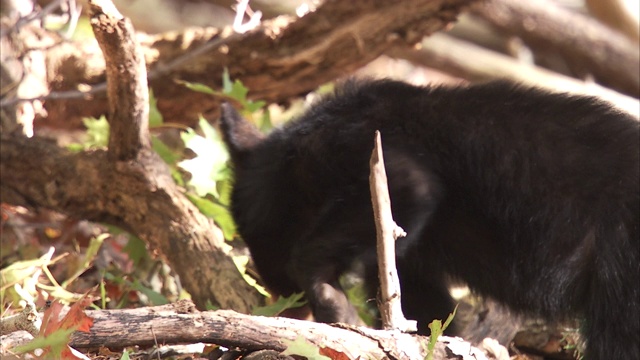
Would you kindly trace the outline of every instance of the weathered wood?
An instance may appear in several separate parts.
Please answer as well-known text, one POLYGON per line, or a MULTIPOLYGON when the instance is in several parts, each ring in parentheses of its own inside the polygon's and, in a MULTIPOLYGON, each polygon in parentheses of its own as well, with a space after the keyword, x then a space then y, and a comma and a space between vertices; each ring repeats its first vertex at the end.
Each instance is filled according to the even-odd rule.
MULTIPOLYGON (((111 128, 108 152, 99 151, 74 154, 53 144, 37 138, 30 139, 2 134, 0 141, 2 148, 0 170, 0 193, 3 202, 31 207, 44 207, 85 219, 117 225, 135 234, 161 253, 180 277, 183 285, 199 307, 204 308, 209 301, 215 305, 247 312, 259 303, 261 297, 256 290, 246 283, 228 253, 229 249, 217 227, 195 207, 175 184, 165 163, 151 150, 148 129, 148 98, 144 65, 132 28, 114 10, 107 14, 102 7, 92 1, 90 5, 94 30, 103 47, 106 60, 111 112, 110 122, 111 128), (24 154, 28 154, 30 161, 24 161, 24 154)), ((108 1, 103 0, 99 2, 108 7, 108 1)))
POLYGON ((107 90, 108 94, 110 134, 109 139, 109 155, 111 159, 122 161, 135 159, 141 148, 150 148, 150 138, 148 126, 149 114, 149 98, 146 68, 142 50, 135 37, 135 31, 130 21, 122 16, 112 4, 106 9, 100 5, 101 0, 90 0, 89 7, 93 31, 104 55, 106 64, 107 90))
MULTIPOLYGON (((173 304, 157 307, 119 310, 87 311, 87 315, 94 319, 94 324, 89 333, 75 332, 70 345, 78 349, 102 347, 119 348, 135 345, 152 347, 155 343, 168 344, 201 342, 252 350, 269 349, 280 351, 286 350, 287 341, 294 341, 301 337, 305 341, 320 348, 327 347, 343 353, 350 359, 425 359, 427 337, 395 332, 325 324, 299 320, 245 315, 227 310, 198 312, 188 300, 173 304)), ((454 343, 459 346, 463 341, 442 336, 434 352, 434 359, 458 359, 446 348, 454 343)), ((478 359, 487 358, 481 351, 466 344, 468 350, 474 353, 478 359)))
MULTIPOLYGON (((176 83, 176 79, 202 83, 220 89, 223 69, 228 68, 232 78, 241 80, 251 91, 249 97, 277 103, 285 103, 294 97, 305 94, 323 84, 350 73, 374 59, 391 46, 400 44, 411 45, 421 40, 424 36, 441 29, 454 20, 462 8, 475 0, 396 0, 392 1, 368 0, 348 1, 330 0, 322 3, 317 9, 301 18, 283 16, 265 22, 254 30, 239 36, 232 35, 230 29, 202 28, 154 36, 140 35, 139 40, 143 47, 151 79, 150 83, 166 121, 194 123, 200 113, 217 112, 219 101, 207 95, 195 93, 176 83), (168 66, 185 55, 189 59, 176 66, 168 66), (196 56, 190 56, 203 47, 207 49, 196 56), (208 46, 214 41, 220 46, 208 46)), ((88 59, 95 59, 96 46, 90 43, 63 45, 44 52, 52 91, 75 91, 80 84, 96 85, 104 83, 104 66, 99 63, 89 63, 88 59)), ((83 99, 83 93, 77 92, 75 99, 57 96, 46 101, 47 119, 39 118, 42 122, 55 121, 57 128, 66 123, 71 127, 78 126, 82 117, 99 115, 107 112, 103 90, 88 95, 94 100, 83 99)))
POLYGON ((592 75, 601 84, 637 98, 640 96, 640 52, 638 44, 589 17, 563 9, 552 1, 490 0, 481 3, 474 7, 474 11, 502 31, 519 37, 535 49, 547 49, 560 54, 571 66, 577 76, 592 75))
POLYGON ((0 196, 3 202, 30 207, 44 207, 88 220, 116 225, 137 235, 149 244, 152 249, 158 249, 181 278, 182 283, 199 307, 203 308, 208 300, 223 307, 248 312, 259 303, 260 295, 243 280, 227 253, 231 249, 224 241, 219 229, 188 200, 175 185, 167 167, 156 154, 144 150, 134 162, 113 162, 108 159, 106 151, 95 151, 84 153, 72 153, 42 139, 13 138, 3 135, 0 139, 0 196))
POLYGON ((417 322, 407 320, 404 316, 401 306, 401 294, 400 283, 396 267, 395 242, 399 238, 407 235, 395 222, 392 215, 391 204, 383 155, 380 132, 376 131, 373 151, 370 160, 370 174, 369 179, 374 218, 376 227, 378 270, 380 285, 379 306, 383 328, 417 332, 417 322))
POLYGON ((552 91, 562 91, 578 94, 598 97, 609 102, 620 109, 640 119, 640 102, 635 98, 617 92, 597 84, 583 81, 553 72, 486 49, 475 44, 457 39, 445 34, 434 34, 422 42, 417 49, 409 49, 400 47, 389 50, 389 55, 397 58, 406 59, 418 65, 434 68, 470 81, 487 81, 498 78, 510 79, 516 82, 548 89, 552 91))
MULTIPOLYGON (((126 110, 110 120, 113 132, 108 153, 100 151, 82 154, 72 154, 40 139, 11 138, 7 133, 0 140, 3 149, 1 157, 0 193, 4 202, 31 207, 44 207, 89 220, 114 224, 134 233, 163 254, 180 276, 183 284, 198 306, 203 307, 208 302, 247 313, 259 300, 259 296, 242 278, 226 252, 228 248, 215 225, 187 200, 175 185, 165 165, 149 150, 144 106, 143 83, 133 81, 135 64, 141 65, 134 40, 122 37, 126 27, 96 13, 94 8, 93 17, 99 40, 102 44, 107 60, 112 113, 126 110), (29 154, 30 161, 25 162, 23 154, 29 154), (124 60, 127 51, 132 58, 124 60)), ((228 67, 233 77, 240 78, 254 91, 255 96, 281 102, 367 63, 391 44, 417 42, 424 35, 445 26, 469 0, 373 1, 343 2, 334 0, 325 2, 317 11, 294 22, 283 22, 277 19, 247 34, 230 35, 224 49, 213 47, 202 53, 197 52, 210 41, 218 41, 223 35, 215 29, 202 29, 170 37, 141 37, 140 42, 147 45, 145 55, 157 77, 152 82, 161 109, 165 111, 166 120, 193 118, 216 104, 211 97, 195 93, 174 82, 176 78, 215 86, 219 85, 223 68, 228 67)), ((95 84, 105 82, 104 63, 100 61, 85 68, 87 59, 94 61, 98 48, 94 42, 76 50, 66 58, 59 52, 49 60, 50 76, 57 89, 74 88, 81 83, 95 84)), ((49 117, 69 119, 108 112, 103 101, 79 99, 71 100, 64 97, 48 100, 49 117)))

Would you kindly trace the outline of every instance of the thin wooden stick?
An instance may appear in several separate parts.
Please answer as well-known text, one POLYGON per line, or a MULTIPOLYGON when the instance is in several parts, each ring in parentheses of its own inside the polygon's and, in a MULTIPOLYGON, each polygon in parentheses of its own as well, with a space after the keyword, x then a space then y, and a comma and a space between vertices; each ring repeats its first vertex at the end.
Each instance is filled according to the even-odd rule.
POLYGON ((397 329, 403 331, 417 331, 417 321, 410 321, 405 318, 401 308, 401 294, 395 259, 395 241, 400 237, 406 236, 405 231, 395 223, 392 216, 390 199, 382 151, 380 132, 376 131, 374 148, 370 162, 370 185, 377 237, 377 250, 380 285, 380 292, 379 307, 382 319, 383 329, 397 329))

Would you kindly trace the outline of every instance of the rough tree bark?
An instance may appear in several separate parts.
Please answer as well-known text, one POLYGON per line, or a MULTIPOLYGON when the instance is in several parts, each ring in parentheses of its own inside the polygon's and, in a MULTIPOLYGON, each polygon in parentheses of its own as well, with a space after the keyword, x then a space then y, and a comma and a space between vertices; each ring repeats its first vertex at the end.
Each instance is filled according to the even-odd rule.
MULTIPOLYGON (((462 6, 473 0, 449 0, 393 1, 388 2, 359 0, 345 5, 338 1, 327 1, 314 12, 296 20, 291 17, 281 17, 264 22, 261 27, 243 36, 229 36, 229 32, 214 28, 201 28, 152 36, 140 35, 151 77, 151 83, 166 121, 192 124, 200 112, 216 117, 218 102, 209 96, 187 91, 173 80, 180 79, 204 83, 215 88, 219 87, 221 70, 227 65, 233 77, 249 85, 251 98, 283 103, 293 97, 307 92, 326 82, 346 74, 363 65, 391 46, 416 42, 420 37, 444 26, 462 6), (168 66, 183 57, 190 59, 177 66, 168 66), (196 56, 190 55, 203 49, 207 50, 196 56)), ((565 11, 557 12, 557 7, 514 6, 512 0, 492 0, 485 8, 485 13, 498 18, 506 13, 492 10, 491 6, 510 9, 507 13, 520 19, 507 26, 510 33, 519 35, 518 28, 525 24, 543 24, 556 30, 544 32, 539 25, 534 26, 535 45, 568 53, 577 62, 588 65, 586 70, 613 88, 630 88, 631 96, 638 97, 638 48, 624 38, 591 20, 565 11)), ((46 97, 45 106, 49 117, 36 114, 36 119, 59 127, 79 127, 81 117, 99 115, 106 112, 106 99, 104 93, 104 66, 95 42, 61 43, 55 45, 30 46, 32 55, 39 50, 46 66, 46 73, 52 94, 46 97), (86 92, 88 84, 95 93, 86 92)), ((5 112, 12 97, 7 96, 0 102, 5 112)), ((43 35, 38 35, 38 42, 43 44, 43 35)))
MULTIPOLYGON (((168 345, 196 343, 200 342, 247 350, 259 350, 268 349, 280 352, 286 349, 289 343, 301 339, 308 343, 319 348, 328 348, 342 353, 349 359, 372 359, 423 360, 426 354, 428 341, 427 337, 394 331, 375 330, 362 327, 324 324, 292 319, 273 317, 250 316, 227 310, 199 312, 190 301, 183 300, 175 303, 161 306, 129 309, 86 311, 87 315, 93 319, 93 325, 88 333, 78 331, 73 334, 69 345, 77 349, 92 349, 105 347, 115 349, 133 346, 148 347, 159 344, 168 345)), ((489 355, 459 338, 441 336, 435 346, 433 360, 454 359, 493 359, 491 352, 496 350, 486 349, 489 355)), ((27 338, 20 333, 5 339, 3 346, 13 347, 23 342, 27 338)))
MULTIPOLYGON (((475 0, 405 0, 383 1, 359 0, 355 1, 327 0, 313 12, 297 19, 285 15, 265 22, 257 28, 241 36, 231 34, 230 29, 203 28, 154 36, 140 35, 139 39, 144 49, 150 76, 150 84, 158 100, 158 106, 166 121, 177 122, 194 121, 198 115, 218 108, 219 101, 207 95, 192 92, 174 81, 178 79, 202 83, 215 88, 220 88, 222 70, 227 67, 232 78, 241 80, 251 91, 250 97, 283 104, 293 97, 305 94, 323 84, 350 73, 374 59, 391 46, 401 44, 412 45, 427 35, 441 29, 453 21, 462 8, 475 0)), ((78 127, 81 117, 96 116, 107 112, 103 86, 95 93, 80 92, 59 94, 60 91, 77 91, 80 84, 95 86, 104 83, 104 62, 96 61, 97 46, 90 42, 77 43, 63 43, 43 50, 51 91, 59 92, 46 101, 47 118, 38 117, 42 122, 55 121, 57 127, 65 123, 78 127)))
POLYGON ((163 254, 178 274, 196 304, 203 309, 209 300, 215 305, 246 312, 259 303, 260 295, 243 280, 234 263, 225 251, 227 247, 212 221, 201 214, 174 183, 167 166, 150 148, 148 129, 148 98, 145 66, 139 46, 136 42, 131 24, 114 10, 105 13, 97 1, 90 3, 91 22, 106 59, 111 132, 108 151, 95 151, 75 154, 46 141, 2 134, 0 140, 2 151, 0 155, 0 194, 3 202, 31 207, 44 207, 89 220, 117 225, 137 235, 163 254))

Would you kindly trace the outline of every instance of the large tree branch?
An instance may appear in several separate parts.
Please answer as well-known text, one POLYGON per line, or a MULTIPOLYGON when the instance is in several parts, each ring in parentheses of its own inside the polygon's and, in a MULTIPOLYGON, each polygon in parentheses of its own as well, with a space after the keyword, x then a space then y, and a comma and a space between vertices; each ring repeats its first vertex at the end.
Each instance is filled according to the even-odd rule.
POLYGON ((98 3, 113 7, 108 0, 92 0, 90 4, 91 22, 105 55, 107 74, 111 128, 108 151, 73 154, 41 139, 31 139, 2 135, 0 142, 2 148, 0 171, 2 201, 27 206, 48 208, 90 220, 115 224, 137 235, 163 254, 181 278, 184 285, 198 305, 203 308, 209 300, 214 304, 246 312, 259 303, 259 294, 245 282, 226 251, 228 247, 211 221, 204 217, 176 186, 166 165, 151 149, 148 130, 148 97, 144 62, 131 25, 114 8, 107 12, 98 3), (24 154, 28 155, 29 161, 24 160, 24 154))
POLYGON ((488 0, 474 7, 474 11, 502 31, 520 37, 535 48, 550 48, 559 53, 575 68, 592 75, 601 83, 612 88, 638 98, 640 94, 640 50, 637 44, 615 31, 588 17, 564 9, 550 1, 488 0))
POLYGON ((636 98, 618 93, 612 90, 593 83, 586 82, 556 73, 549 70, 519 61, 513 58, 445 34, 435 34, 423 40, 419 48, 409 49, 405 47, 393 48, 387 53, 391 56, 408 60, 420 65, 436 69, 470 81, 487 81, 492 79, 501 78, 509 79, 521 83, 536 86, 554 91, 562 91, 590 96, 596 96, 640 119, 640 102, 636 98))
MULTIPOLYGON (((215 88, 220 88, 223 69, 228 68, 232 78, 241 80, 251 90, 250 97, 278 103, 283 103, 296 96, 307 93, 320 85, 350 73, 374 59, 391 46, 401 44, 413 44, 429 34, 441 29, 455 19, 462 7, 474 0, 414 0, 376 1, 362 0, 346 2, 339 0, 327 0, 315 11, 301 18, 281 17, 265 22, 258 28, 241 36, 230 35, 229 31, 212 28, 194 29, 182 32, 140 37, 151 78, 150 84, 158 100, 158 106, 167 121, 183 122, 187 119, 196 119, 198 114, 217 109, 220 102, 210 96, 191 92, 174 80, 182 80, 203 83, 215 88), (203 48, 207 50, 171 68, 166 67, 181 57, 203 48), (209 46, 211 42, 224 43, 219 46, 209 46)), ((95 60, 96 45, 89 43, 61 45, 46 51, 47 68, 53 91, 77 90, 80 84, 96 85, 104 82, 104 65, 99 62, 90 63, 88 59, 95 60)), ((79 124, 82 117, 99 115, 106 112, 106 102, 99 99, 105 95, 93 93, 91 102, 85 99, 51 98, 46 101, 49 122, 79 124)))
MULTIPOLYGON (((342 353, 346 359, 390 359, 403 360, 424 359, 427 351, 428 338, 422 336, 409 334, 396 331, 385 331, 337 324, 333 325, 283 318, 246 315, 227 310, 198 312, 189 301, 183 300, 175 303, 161 306, 132 309, 86 311, 87 315, 93 319, 93 325, 88 333, 78 331, 73 334, 70 345, 77 349, 88 349, 101 347, 112 348, 120 348, 133 346, 148 347, 159 344, 170 345, 201 342, 246 350, 274 350, 278 352, 284 351, 292 341, 301 341, 318 348, 326 348, 342 353)), ((439 338, 433 353, 435 360, 454 359, 488 359, 484 352, 459 338, 443 337, 439 338)), ((4 340, 3 346, 14 347, 24 341, 24 337, 18 335, 4 340)))
POLYGON ((184 286, 198 305, 203 308, 207 301, 240 311, 247 312, 258 303, 258 295, 242 280, 237 269, 225 252, 229 249, 215 225, 187 200, 174 183, 165 164, 153 153, 148 150, 142 151, 136 160, 125 162, 115 162, 108 160, 105 150, 74 154, 42 139, 12 138, 4 134, 0 138, 0 197, 2 202, 38 208, 48 208, 80 218, 113 224, 138 235, 153 248, 159 250, 181 277, 184 286))

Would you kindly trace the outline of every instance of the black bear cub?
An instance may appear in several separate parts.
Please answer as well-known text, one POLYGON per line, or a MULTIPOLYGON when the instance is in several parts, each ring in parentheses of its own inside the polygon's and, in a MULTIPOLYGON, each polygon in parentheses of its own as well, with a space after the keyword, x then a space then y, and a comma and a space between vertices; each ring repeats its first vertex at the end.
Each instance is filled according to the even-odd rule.
POLYGON ((273 292, 284 295, 304 290, 317 321, 357 323, 357 316, 337 281, 357 258, 365 261, 370 287, 376 288, 375 231, 368 181, 369 165, 375 130, 380 130, 394 218, 409 236, 397 242, 398 269, 401 281, 403 310, 408 318, 417 319, 422 333, 433 318, 446 318, 454 305, 447 289, 446 278, 462 279, 476 293, 496 300, 515 311, 554 320, 573 318, 581 319, 587 359, 640 359, 640 257, 639 250, 640 192, 640 122, 593 98, 551 93, 502 81, 461 87, 420 87, 389 80, 351 80, 311 107, 304 115, 265 137, 225 103, 220 127, 232 157, 236 176, 231 208, 240 233, 248 245, 263 280, 273 292))

